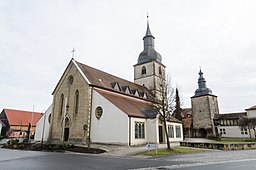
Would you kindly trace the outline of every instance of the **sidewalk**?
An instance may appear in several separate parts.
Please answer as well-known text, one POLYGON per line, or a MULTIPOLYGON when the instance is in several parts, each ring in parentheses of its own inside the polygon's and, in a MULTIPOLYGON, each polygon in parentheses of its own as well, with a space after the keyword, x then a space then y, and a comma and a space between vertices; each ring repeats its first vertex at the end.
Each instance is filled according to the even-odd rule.
MULTIPOLYGON (((148 151, 148 149, 146 145, 132 146, 113 145, 111 145, 95 144, 91 144, 91 147, 94 148, 98 148, 106 150, 106 152, 102 154, 104 154, 104 155, 121 156, 133 156, 140 153, 148 151)), ((158 149, 165 148, 167 147, 166 144, 158 144, 158 149)), ((171 143, 171 147, 178 147, 180 146, 179 143, 171 143)), ((152 150, 154 149, 149 149, 152 150)))

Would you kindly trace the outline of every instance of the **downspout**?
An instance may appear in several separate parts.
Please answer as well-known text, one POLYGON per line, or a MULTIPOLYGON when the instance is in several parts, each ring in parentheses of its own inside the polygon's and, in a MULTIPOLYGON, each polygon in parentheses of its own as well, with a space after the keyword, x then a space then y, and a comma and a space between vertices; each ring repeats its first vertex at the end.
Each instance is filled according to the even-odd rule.
POLYGON ((129 142, 130 143, 128 143, 130 147, 131 145, 131 117, 129 117, 129 140, 128 138, 129 142))
POLYGON ((93 95, 93 87, 90 88, 90 94, 91 92, 90 97, 90 109, 88 117, 89 116, 88 122, 89 120, 88 126, 89 124, 89 129, 88 134, 89 132, 87 141, 88 142, 87 145, 88 143, 88 148, 90 148, 91 140, 91 134, 90 136, 91 132, 91 123, 92 109, 93 95))

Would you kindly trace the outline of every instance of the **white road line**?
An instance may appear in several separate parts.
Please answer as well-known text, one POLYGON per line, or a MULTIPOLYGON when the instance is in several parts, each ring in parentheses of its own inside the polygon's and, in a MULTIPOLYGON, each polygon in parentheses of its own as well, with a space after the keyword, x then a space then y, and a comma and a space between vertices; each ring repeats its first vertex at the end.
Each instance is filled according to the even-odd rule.
POLYGON ((248 159, 234 160, 221 161, 217 162, 199 163, 186 164, 170 165, 165 166, 151 167, 144 168, 132 169, 133 170, 151 170, 168 169, 174 169, 185 168, 199 166, 211 165, 218 164, 232 163, 237 162, 255 161, 256 161, 256 158, 250 158, 252 159, 248 159))

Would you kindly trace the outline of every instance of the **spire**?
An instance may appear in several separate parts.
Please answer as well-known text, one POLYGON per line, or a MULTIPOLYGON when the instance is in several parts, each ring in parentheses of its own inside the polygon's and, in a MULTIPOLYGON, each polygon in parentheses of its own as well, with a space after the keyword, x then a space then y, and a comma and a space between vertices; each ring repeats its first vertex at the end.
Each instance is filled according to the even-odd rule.
POLYGON ((161 63, 162 58, 160 54, 159 53, 155 51, 154 40, 155 39, 153 35, 151 33, 149 26, 149 17, 147 14, 147 27, 146 34, 143 38, 144 44, 144 48, 143 52, 141 52, 138 59, 138 63, 136 64, 140 64, 152 61, 153 60, 157 61, 161 63))
POLYGON ((209 88, 207 88, 206 83, 206 81, 204 77, 203 76, 203 72, 201 71, 201 67, 200 70, 198 74, 199 74, 198 84, 198 88, 195 92, 195 95, 194 96, 210 95, 214 95, 212 93, 212 90, 209 88))
POLYGON ((149 17, 147 13, 147 28, 145 37, 143 39, 147 36, 152 36, 154 38, 151 33, 149 26, 149 17))

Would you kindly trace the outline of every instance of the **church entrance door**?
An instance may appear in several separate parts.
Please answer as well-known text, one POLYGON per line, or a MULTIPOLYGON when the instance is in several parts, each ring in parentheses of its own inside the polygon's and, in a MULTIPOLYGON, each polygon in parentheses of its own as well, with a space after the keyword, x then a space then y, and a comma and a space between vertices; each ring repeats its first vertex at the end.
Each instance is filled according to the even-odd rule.
POLYGON ((64 141, 68 141, 69 137, 69 128, 65 128, 64 131, 64 141))
POLYGON ((70 122, 68 118, 68 117, 65 118, 65 122, 64 135, 64 141, 68 141, 69 139, 69 130, 70 122))
POLYGON ((159 143, 163 143, 163 127, 161 126, 159 126, 159 143))
POLYGON ((200 128, 202 129, 199 129, 199 137, 203 138, 207 138, 207 132, 204 128, 200 128))

